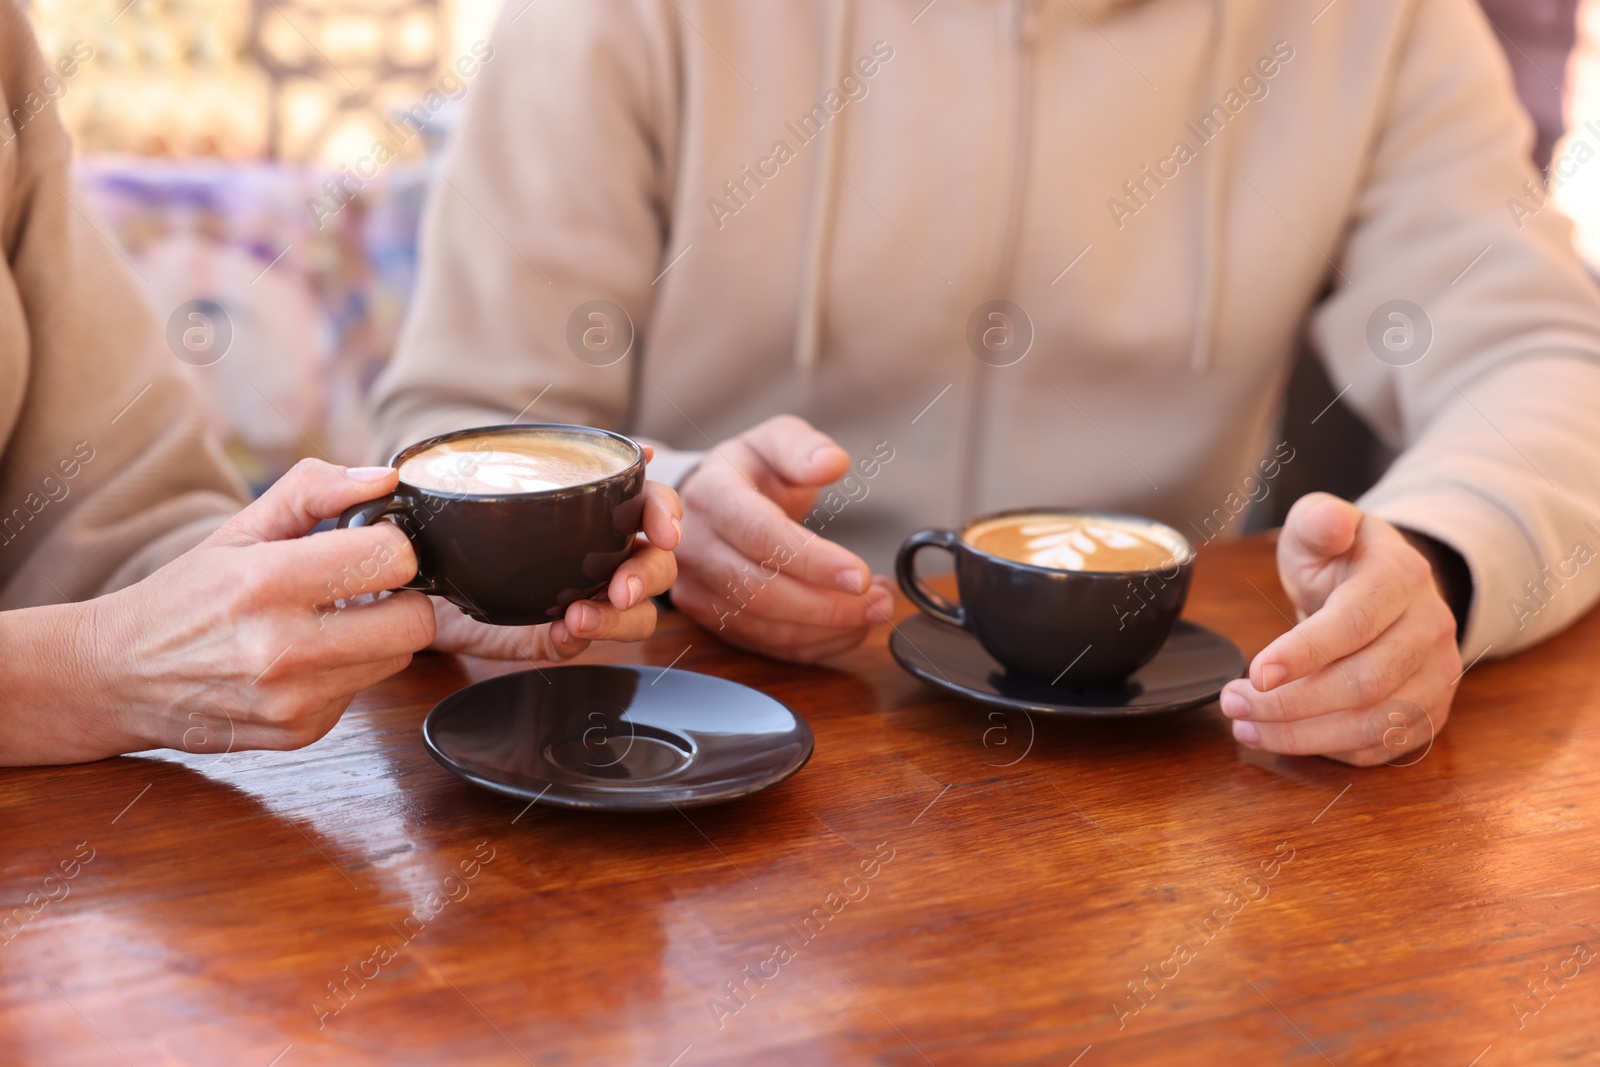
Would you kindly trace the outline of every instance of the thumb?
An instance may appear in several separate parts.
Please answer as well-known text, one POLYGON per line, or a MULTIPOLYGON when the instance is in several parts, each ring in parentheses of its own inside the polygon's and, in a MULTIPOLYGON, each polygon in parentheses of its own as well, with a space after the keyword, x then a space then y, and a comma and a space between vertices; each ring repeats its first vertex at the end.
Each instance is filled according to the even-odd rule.
POLYGON ((1354 546, 1363 514, 1355 505, 1325 492, 1309 493, 1297 501, 1290 510, 1279 538, 1277 552, 1280 576, 1288 592, 1300 610, 1314 611, 1332 590, 1327 575, 1328 564, 1349 552, 1354 546))
POLYGON ((300 461, 258 498, 217 531, 212 540, 222 543, 239 544, 297 538, 309 533, 321 520, 337 517, 349 506, 380 496, 394 489, 398 480, 397 471, 388 467, 346 468, 310 458, 300 461))
POLYGON ((1325 492, 1316 492, 1305 495, 1293 505, 1286 519, 1280 543, 1280 552, 1286 544, 1291 551, 1320 561, 1343 555, 1353 547, 1362 513, 1355 505, 1325 492))
POLYGON ((828 436, 817 430, 802 418, 784 414, 765 421, 743 434, 743 441, 771 471, 784 481, 795 486, 821 486, 831 484, 849 470, 850 456, 828 436))

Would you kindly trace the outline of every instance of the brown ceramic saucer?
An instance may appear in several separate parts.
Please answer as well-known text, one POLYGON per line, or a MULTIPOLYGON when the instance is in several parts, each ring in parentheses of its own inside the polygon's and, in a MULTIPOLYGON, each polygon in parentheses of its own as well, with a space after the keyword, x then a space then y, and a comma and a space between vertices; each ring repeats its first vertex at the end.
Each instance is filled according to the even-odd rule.
POLYGON ((970 632, 919 614, 899 623, 889 642, 892 655, 907 672, 944 691, 994 706, 1039 713, 1101 717, 1152 714, 1176 711, 1203 705, 1216 698, 1226 683, 1242 675, 1245 662, 1240 650, 1223 635, 1181 618, 1156 656, 1120 684, 1074 685, 1068 669, 1056 681, 1011 672, 994 660, 970 632))
POLYGON ((746 686, 714 676, 669 668, 599 665, 569 665, 508 674, 470 685, 444 698, 430 711, 423 725, 423 740, 430 754, 445 768, 475 785, 525 800, 577 808, 637 811, 708 805, 767 790, 799 771, 811 755, 815 740, 807 722, 781 702, 746 686))

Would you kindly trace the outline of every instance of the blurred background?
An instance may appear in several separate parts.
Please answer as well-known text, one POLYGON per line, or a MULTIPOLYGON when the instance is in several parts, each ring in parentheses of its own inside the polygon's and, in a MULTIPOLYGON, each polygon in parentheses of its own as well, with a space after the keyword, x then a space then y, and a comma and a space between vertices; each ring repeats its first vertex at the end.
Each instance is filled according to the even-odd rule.
MULTIPOLYGON (((81 187, 144 276, 163 319, 197 298, 221 307, 234 327, 226 359, 193 361, 219 436, 258 491, 304 454, 357 464, 371 459, 360 399, 390 354, 413 279, 418 218, 432 163, 473 86, 480 52, 500 7, 498 0, 30 0, 36 29, 46 56, 80 60, 57 103, 75 140, 81 187)), ((1600 0, 1482 0, 1540 133, 1534 158, 1549 174, 1556 204, 1578 223, 1577 245, 1592 269, 1600 265, 1600 161, 1574 163, 1577 140, 1600 150, 1600 0)), ((1390 459, 1356 419, 1339 407, 1311 422, 1335 395, 1315 360, 1303 357, 1290 385, 1284 422, 1309 462, 1293 465, 1298 485, 1275 497, 1286 502, 1312 487, 1355 496, 1390 459)))
POLYGON ((79 61, 56 104, 75 140, 79 185, 147 281, 162 319, 192 300, 212 301, 232 320, 232 342, 223 359, 191 359, 218 434, 257 491, 306 454, 363 463, 370 449, 360 400, 392 348, 414 275, 417 224, 431 163, 472 85, 499 4, 491 0, 31 0, 36 32, 49 61, 71 56, 79 61))

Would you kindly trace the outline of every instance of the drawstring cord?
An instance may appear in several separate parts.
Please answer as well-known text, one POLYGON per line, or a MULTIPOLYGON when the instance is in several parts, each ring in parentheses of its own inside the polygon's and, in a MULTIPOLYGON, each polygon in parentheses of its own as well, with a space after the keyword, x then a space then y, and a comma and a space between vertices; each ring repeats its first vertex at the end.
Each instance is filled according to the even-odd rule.
MULTIPOLYGON (((1220 307, 1223 276, 1226 202, 1228 191, 1227 138, 1220 136, 1207 154, 1202 200, 1196 318, 1191 341, 1190 370, 1197 374, 1206 374, 1211 362, 1220 307)), ((1228 32, 1228 0, 1214 0, 1215 18, 1211 100, 1220 102, 1230 87, 1231 43, 1228 32)))
MULTIPOLYGON (((845 108, 834 116, 829 126, 818 139, 820 156, 816 169, 816 191, 812 198, 796 330, 794 361, 797 369, 808 385, 818 359, 824 306, 829 242, 836 202, 842 132, 840 128, 849 109, 845 108)), ((824 93, 828 90, 843 68, 854 0, 834 0, 823 70, 824 93)))

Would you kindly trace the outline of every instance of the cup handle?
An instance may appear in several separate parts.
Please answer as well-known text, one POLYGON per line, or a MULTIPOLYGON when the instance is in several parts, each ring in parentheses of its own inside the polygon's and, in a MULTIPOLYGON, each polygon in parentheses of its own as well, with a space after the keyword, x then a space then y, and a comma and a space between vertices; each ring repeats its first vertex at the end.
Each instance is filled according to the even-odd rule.
POLYGON ((922 584, 915 571, 915 558, 922 549, 933 547, 954 553, 960 536, 954 531, 929 529, 917 532, 905 541, 898 551, 895 563, 897 581, 905 595, 923 612, 959 627, 966 628, 967 620, 965 609, 958 603, 954 603, 934 592, 922 584))
MULTIPOLYGON (((368 526, 392 516, 405 516, 409 501, 396 495, 390 495, 354 505, 344 511, 337 520, 337 528, 356 528, 368 526)), ((435 595, 444 595, 443 591, 439 589, 434 579, 423 576, 420 571, 413 580, 397 588, 403 590, 418 591, 435 595)), ((410 537, 403 523, 395 522, 394 524, 410 537)))

